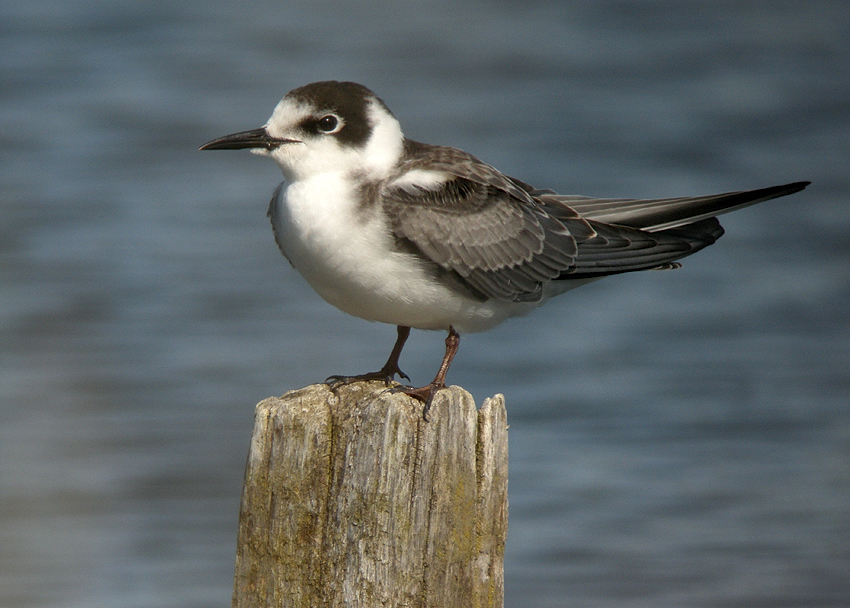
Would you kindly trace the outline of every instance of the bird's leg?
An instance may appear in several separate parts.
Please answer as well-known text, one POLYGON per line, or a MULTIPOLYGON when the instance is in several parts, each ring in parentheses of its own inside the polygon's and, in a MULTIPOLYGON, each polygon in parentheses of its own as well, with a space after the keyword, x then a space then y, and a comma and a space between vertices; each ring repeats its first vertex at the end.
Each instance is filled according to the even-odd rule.
POLYGON ((399 368, 398 363, 401 352, 410 333, 410 327, 398 325, 397 329, 398 337, 390 355, 387 361, 379 371, 353 376, 345 376, 333 375, 324 380, 331 388, 335 388, 355 382, 373 380, 381 380, 387 383, 391 382, 396 374, 410 382, 410 378, 399 368))
POLYGON ((409 395, 418 399, 424 403, 423 418, 426 422, 428 419, 428 414, 434 397, 437 392, 445 387, 445 379, 449 368, 454 357, 458 350, 460 337, 456 330, 450 326, 448 335, 445 341, 446 346, 446 350, 444 358, 437 374, 433 381, 428 385, 420 388, 404 387, 393 388, 393 392, 400 392, 409 395))
POLYGON ((395 373, 400 377, 410 381, 410 379, 398 366, 400 355, 410 333, 410 327, 398 325, 397 328, 397 339, 395 344, 387 361, 377 374, 382 374, 388 381, 392 380, 395 373))

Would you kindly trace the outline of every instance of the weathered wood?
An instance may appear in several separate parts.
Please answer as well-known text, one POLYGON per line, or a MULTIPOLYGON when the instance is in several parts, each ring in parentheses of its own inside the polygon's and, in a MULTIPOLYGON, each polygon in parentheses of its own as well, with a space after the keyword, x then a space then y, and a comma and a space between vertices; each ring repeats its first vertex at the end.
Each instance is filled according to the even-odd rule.
POLYGON ((507 426, 503 396, 487 399, 478 412, 470 394, 455 386, 436 395, 427 423, 421 419, 422 404, 403 394, 390 394, 381 382, 351 384, 334 392, 324 385, 315 385, 264 401, 257 405, 254 430, 246 471, 240 515, 233 606, 238 608, 295 607, 358 607, 387 606, 492 608, 503 606, 503 557, 507 526, 507 426))

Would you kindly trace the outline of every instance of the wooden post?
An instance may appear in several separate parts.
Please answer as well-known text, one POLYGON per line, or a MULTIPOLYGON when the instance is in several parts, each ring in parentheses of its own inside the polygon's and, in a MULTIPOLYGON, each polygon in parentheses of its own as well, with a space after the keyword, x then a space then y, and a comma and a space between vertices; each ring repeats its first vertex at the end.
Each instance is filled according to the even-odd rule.
POLYGON ((422 404, 405 395, 389 393, 381 381, 343 386, 335 393, 321 383, 258 403, 240 511, 233 604, 234 608, 301 607, 439 607, 501 608, 503 604, 503 557, 507 527, 507 425, 503 396, 487 399, 478 411, 470 394, 456 386, 438 392, 427 421, 422 421, 422 404))

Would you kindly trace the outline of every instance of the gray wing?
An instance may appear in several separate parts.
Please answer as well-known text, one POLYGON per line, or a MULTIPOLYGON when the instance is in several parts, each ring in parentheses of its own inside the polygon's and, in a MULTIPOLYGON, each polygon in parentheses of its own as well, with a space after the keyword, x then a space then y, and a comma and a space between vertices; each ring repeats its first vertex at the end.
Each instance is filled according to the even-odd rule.
POLYGON ((475 295, 483 299, 492 298, 533 302, 542 295, 542 284, 555 279, 574 265, 579 242, 596 234, 578 215, 565 212, 559 220, 551 216, 527 194, 498 172, 459 150, 428 146, 403 165, 398 179, 390 180, 382 193, 382 200, 396 238, 425 258, 452 273, 475 295))
POLYGON ((556 206, 561 205, 589 220, 637 228, 652 232, 665 231, 672 228, 677 228, 775 198, 788 195, 804 189, 810 182, 799 182, 748 191, 740 191, 704 196, 655 199, 601 199, 571 195, 559 195, 549 190, 538 190, 518 180, 513 180, 515 184, 531 196, 556 206))
POLYGON ((588 222, 598 231, 596 236, 580 244, 575 266, 559 278, 564 279, 593 278, 638 270, 679 268, 675 261, 692 254, 714 243, 725 232, 716 218, 709 218, 683 227, 657 232, 649 232, 595 222, 588 222))
POLYGON ((475 295, 483 299, 493 298, 516 301, 535 301, 542 296, 542 285, 548 281, 594 277, 662 266, 712 243, 723 232, 714 219, 687 233, 650 233, 626 227, 608 225, 586 220, 568 206, 554 200, 549 203, 531 195, 527 185, 507 177, 462 151, 407 141, 405 160, 397 176, 389 181, 382 191, 382 202, 391 220, 391 227, 402 248, 413 251, 450 273, 475 295))

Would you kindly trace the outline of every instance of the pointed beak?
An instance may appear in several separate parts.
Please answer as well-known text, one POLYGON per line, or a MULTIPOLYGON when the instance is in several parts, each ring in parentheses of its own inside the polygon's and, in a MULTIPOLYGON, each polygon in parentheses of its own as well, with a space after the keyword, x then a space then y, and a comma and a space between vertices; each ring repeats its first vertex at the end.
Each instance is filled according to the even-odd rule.
POLYGON ((261 148, 271 151, 282 145, 290 143, 300 143, 299 140, 272 137, 265 128, 257 129, 235 133, 218 138, 206 143, 199 148, 199 150, 207 150, 261 148))

